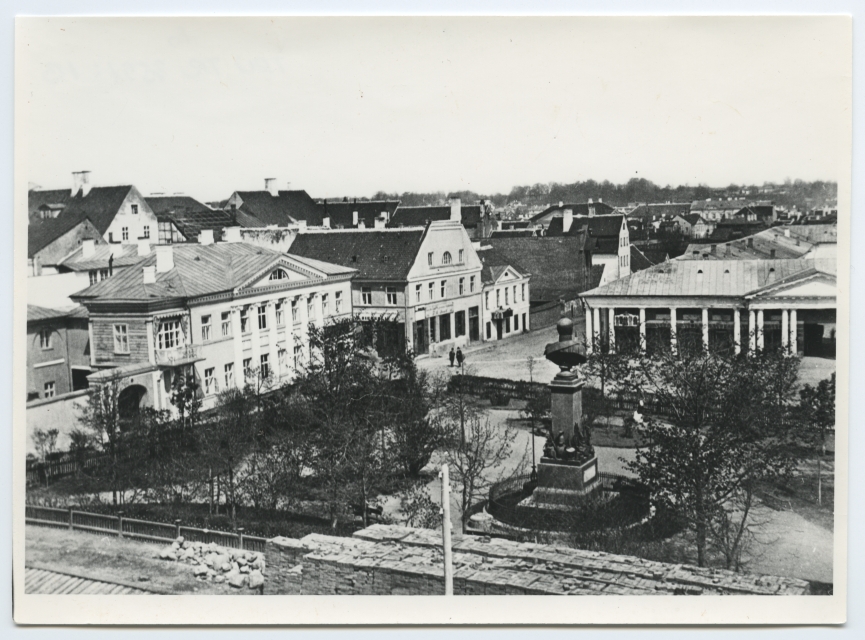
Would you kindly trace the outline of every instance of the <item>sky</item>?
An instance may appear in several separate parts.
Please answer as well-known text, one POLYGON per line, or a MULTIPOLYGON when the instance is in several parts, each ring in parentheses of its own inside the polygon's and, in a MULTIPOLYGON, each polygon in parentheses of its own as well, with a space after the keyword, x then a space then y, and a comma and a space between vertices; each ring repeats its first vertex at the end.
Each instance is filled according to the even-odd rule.
POLYGON ((264 178, 275 177, 282 188, 305 189, 312 197, 371 196, 376 192, 472 190, 481 193, 509 192, 514 185, 594 179, 621 182, 640 176, 661 185, 753 183, 789 179, 837 180, 849 171, 850 72, 850 24, 845 18, 558 18, 19 18, 16 35, 16 138, 19 178, 46 188, 71 188, 73 170, 90 170, 94 185, 135 184, 144 194, 181 192, 206 201, 226 198, 235 190, 264 189, 264 178))

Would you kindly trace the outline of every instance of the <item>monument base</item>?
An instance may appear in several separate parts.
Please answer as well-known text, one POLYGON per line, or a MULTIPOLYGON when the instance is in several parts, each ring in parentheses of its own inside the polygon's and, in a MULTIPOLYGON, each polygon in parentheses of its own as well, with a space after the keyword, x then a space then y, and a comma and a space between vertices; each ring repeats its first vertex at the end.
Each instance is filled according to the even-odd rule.
POLYGON ((542 458, 538 467, 538 482, 532 496, 533 503, 563 506, 574 505, 584 500, 586 496, 601 488, 600 479, 598 473, 598 462, 595 456, 581 464, 564 462, 546 458, 542 458))

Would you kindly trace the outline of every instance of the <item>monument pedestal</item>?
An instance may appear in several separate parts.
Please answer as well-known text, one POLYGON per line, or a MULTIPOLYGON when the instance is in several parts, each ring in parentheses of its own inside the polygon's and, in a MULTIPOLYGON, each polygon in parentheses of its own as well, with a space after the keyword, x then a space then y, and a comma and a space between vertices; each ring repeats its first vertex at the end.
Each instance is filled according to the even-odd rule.
POLYGON ((560 371, 548 386, 551 392, 551 410, 553 437, 555 438, 560 430, 564 433, 566 442, 571 443, 575 427, 582 428, 582 392, 585 382, 576 371, 560 371))
POLYGON ((574 463, 564 463, 559 461, 542 458, 538 470, 538 483, 533 493, 534 502, 540 505, 544 504, 564 506, 573 505, 601 487, 598 472, 598 462, 596 456, 580 464, 574 463))

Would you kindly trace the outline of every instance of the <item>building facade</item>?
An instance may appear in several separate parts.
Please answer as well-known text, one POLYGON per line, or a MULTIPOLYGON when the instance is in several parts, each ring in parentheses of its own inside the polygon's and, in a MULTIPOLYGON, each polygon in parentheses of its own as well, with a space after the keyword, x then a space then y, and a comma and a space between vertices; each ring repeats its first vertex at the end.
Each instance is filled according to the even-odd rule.
POLYGON ((484 331, 483 340, 488 341, 497 341, 531 331, 530 298, 530 275, 509 265, 499 265, 489 266, 485 264, 483 275, 483 323, 484 331))
POLYGON ((87 310, 83 307, 61 310, 28 305, 27 330, 27 402, 52 398, 88 387, 87 375, 91 372, 87 310))

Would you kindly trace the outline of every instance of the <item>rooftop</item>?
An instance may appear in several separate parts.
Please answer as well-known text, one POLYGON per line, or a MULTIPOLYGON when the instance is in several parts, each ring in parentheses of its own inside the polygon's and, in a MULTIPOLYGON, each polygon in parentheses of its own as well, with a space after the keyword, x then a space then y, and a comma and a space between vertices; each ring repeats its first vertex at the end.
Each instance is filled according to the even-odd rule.
POLYGON ((551 219, 546 234, 547 236, 578 235, 583 227, 587 227, 590 236, 597 238, 614 238, 617 244, 624 216, 620 214, 606 214, 592 216, 574 215, 569 231, 563 234, 563 216, 556 216, 551 219))
MULTIPOLYGON (((408 207, 400 206, 394 214, 390 226, 396 227, 403 226, 424 226, 427 221, 435 221, 450 220, 451 210, 450 204, 445 206, 414 206, 408 207)), ((464 227, 475 227, 482 221, 483 214, 481 205, 471 205, 461 204, 461 222, 464 227)))
POLYGON ((590 212, 590 204, 594 209, 595 215, 603 215, 615 213, 615 208, 607 204, 599 201, 591 203, 563 203, 550 206, 529 218, 533 222, 559 211, 563 211, 569 208, 575 216, 580 215, 589 216, 590 212))
POLYGON ((133 188, 132 184, 108 187, 93 187, 85 197, 82 190, 68 200, 66 208, 60 213, 57 219, 80 214, 86 215, 101 234, 105 234, 113 221, 125 199, 133 188))
POLYGON ((91 224, 86 214, 80 211, 72 214, 61 213, 58 217, 32 223, 28 227, 28 258, 32 258, 39 252, 61 237, 81 224, 91 224))
POLYGON ((358 212, 358 221, 363 221, 366 227, 373 227, 375 221, 382 213, 386 213, 389 221, 399 207, 399 200, 369 201, 329 201, 325 200, 316 204, 323 218, 329 216, 331 228, 343 227, 348 228, 354 226, 354 212, 358 212))
POLYGON ((146 256, 138 256, 138 245, 132 244, 110 244, 95 244, 93 253, 85 259, 83 247, 80 247, 61 261, 58 265, 64 269, 72 271, 86 271, 108 267, 110 256, 115 257, 111 266, 116 267, 130 266, 141 262, 146 256))
POLYGON ((87 309, 80 305, 75 305, 71 307, 57 308, 50 308, 27 304, 27 323, 33 323, 54 320, 62 318, 78 318, 85 319, 89 317, 87 309))
POLYGON ((278 195, 274 196, 267 190, 259 191, 240 191, 236 192, 243 202, 237 210, 257 219, 262 225, 252 224, 248 226, 260 226, 271 225, 286 226, 292 222, 305 221, 310 225, 320 226, 322 222, 322 213, 312 198, 303 190, 294 190, 278 191, 278 195))
POLYGON ((236 222, 229 212, 213 209, 189 196, 150 196, 145 199, 160 222, 171 221, 188 241, 196 241, 201 231, 207 229, 214 230, 214 236, 217 240, 221 238, 221 232, 224 227, 235 226, 236 222))

